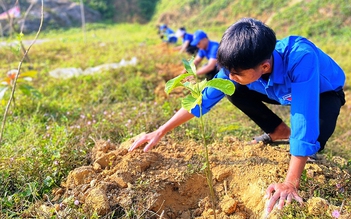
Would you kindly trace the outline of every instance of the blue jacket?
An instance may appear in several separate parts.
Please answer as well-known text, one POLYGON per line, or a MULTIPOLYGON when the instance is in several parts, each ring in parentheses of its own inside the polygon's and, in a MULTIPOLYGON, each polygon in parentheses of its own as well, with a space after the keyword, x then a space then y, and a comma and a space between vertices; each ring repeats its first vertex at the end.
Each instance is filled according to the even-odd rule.
MULTIPOLYGON (((314 154, 319 150, 320 146, 317 140, 319 133, 319 103, 320 93, 341 90, 345 82, 345 75, 343 71, 336 62, 311 42, 305 38, 297 36, 291 36, 277 41, 273 55, 273 70, 267 82, 264 80, 260 79, 247 85, 249 89, 259 92, 266 95, 271 99, 278 101, 282 105, 291 105, 291 119, 290 154, 297 156, 306 156, 314 154)), ((212 107, 222 99, 225 95, 217 89, 211 88, 206 88, 203 92, 202 110, 203 114, 207 113, 212 107)), ((216 78, 230 79, 225 73, 226 69, 221 69, 215 77, 216 78)), ((199 106, 197 106, 191 111, 195 116, 200 117, 199 106)))

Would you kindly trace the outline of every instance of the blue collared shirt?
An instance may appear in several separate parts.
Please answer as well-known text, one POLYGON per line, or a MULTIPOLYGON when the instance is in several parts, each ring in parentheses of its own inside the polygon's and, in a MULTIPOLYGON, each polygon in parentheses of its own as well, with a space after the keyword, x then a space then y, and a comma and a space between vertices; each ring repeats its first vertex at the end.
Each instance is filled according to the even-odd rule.
POLYGON ((169 42, 171 42, 176 43, 177 41, 177 36, 176 38, 175 33, 172 29, 168 28, 163 30, 166 37, 167 37, 166 41, 169 42))
POLYGON ((189 46, 190 44, 191 43, 193 39, 193 35, 188 33, 185 33, 183 37, 183 38, 182 42, 185 43, 187 41, 189 41, 189 46))
MULTIPOLYGON (((290 105, 291 109, 290 113, 291 119, 290 153, 295 156, 307 156, 316 153, 321 146, 317 140, 319 135, 319 103, 320 93, 331 91, 338 91, 344 86, 345 80, 345 75, 343 71, 336 62, 311 42, 305 38, 297 36, 290 36, 281 40, 278 40, 273 54, 273 70, 267 82, 266 80, 259 79, 247 85, 248 88, 266 95, 271 99, 278 101, 281 105, 290 105)), ((225 96, 221 91, 210 87, 203 90, 202 113, 206 113, 225 96)), ((216 78, 231 79, 225 74, 226 69, 221 69, 215 77, 216 78)), ((190 112, 199 118, 200 115, 198 105, 190 112)))
POLYGON ((197 55, 201 58, 202 58, 206 57, 208 60, 212 58, 213 59, 217 59, 217 57, 216 57, 219 45, 219 43, 218 42, 210 41, 209 42, 208 46, 206 50, 202 49, 199 49, 198 53, 197 55))

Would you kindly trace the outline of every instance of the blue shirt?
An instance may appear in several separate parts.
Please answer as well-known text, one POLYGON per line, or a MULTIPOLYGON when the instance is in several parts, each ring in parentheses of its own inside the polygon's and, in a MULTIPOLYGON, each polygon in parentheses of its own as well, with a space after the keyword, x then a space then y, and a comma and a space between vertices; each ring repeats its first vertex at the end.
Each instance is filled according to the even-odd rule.
POLYGON ((166 37, 167 37, 166 41, 169 42, 176 43, 177 41, 177 37, 175 36, 175 32, 171 29, 167 27, 168 28, 163 30, 163 31, 166 37))
POLYGON ((193 40, 193 35, 188 33, 185 33, 183 36, 183 41, 181 42, 186 43, 184 42, 189 41, 189 46, 193 40))
MULTIPOLYGON (((295 156, 307 156, 316 153, 321 146, 317 140, 319 135, 319 103, 320 93, 331 91, 338 91, 344 86, 345 80, 345 75, 343 71, 336 62, 311 42, 305 38, 297 36, 290 36, 281 40, 278 40, 273 53, 273 69, 268 81, 260 79, 247 85, 248 88, 266 95, 271 99, 278 101, 281 105, 291 105, 291 112, 290 110, 291 120, 290 153, 295 156)), ((202 110, 203 114, 207 113, 211 108, 225 96, 222 92, 216 89, 208 87, 203 91, 202 110)), ((226 69, 221 69, 215 77, 216 78, 230 79, 225 73, 226 69)), ((200 117, 199 106, 197 106, 191 111, 195 116, 200 117)))
POLYGON ((209 42, 207 49, 203 50, 205 49, 199 49, 198 53, 197 55, 201 58, 202 58, 206 57, 208 60, 212 58, 213 59, 217 59, 217 52, 219 45, 219 43, 218 42, 210 41, 209 42))

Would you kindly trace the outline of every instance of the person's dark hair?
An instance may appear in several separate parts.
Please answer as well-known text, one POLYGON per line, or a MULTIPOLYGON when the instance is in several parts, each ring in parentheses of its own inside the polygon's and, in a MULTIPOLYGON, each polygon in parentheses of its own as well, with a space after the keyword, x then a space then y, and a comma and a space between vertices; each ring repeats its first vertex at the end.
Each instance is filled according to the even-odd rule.
POLYGON ((276 37, 274 31, 262 22, 251 18, 243 18, 229 27, 225 32, 221 40, 217 53, 217 60, 220 66, 230 70, 228 71, 234 70, 236 71, 249 69, 255 67, 265 60, 270 58, 274 50, 276 42, 276 37))
POLYGON ((186 31, 186 28, 184 27, 180 27, 179 30, 186 31))

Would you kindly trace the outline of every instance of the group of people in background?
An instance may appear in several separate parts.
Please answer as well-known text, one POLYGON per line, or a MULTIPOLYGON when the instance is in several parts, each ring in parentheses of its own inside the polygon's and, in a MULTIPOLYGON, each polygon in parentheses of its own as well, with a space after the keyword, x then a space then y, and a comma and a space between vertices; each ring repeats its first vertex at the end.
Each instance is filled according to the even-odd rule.
POLYGON ((194 63, 197 68, 197 70, 196 74, 201 78, 205 78, 208 80, 210 80, 218 73, 219 69, 217 65, 217 51, 220 43, 210 40, 206 33, 202 30, 198 30, 193 34, 187 32, 185 27, 181 27, 175 32, 165 24, 163 24, 158 26, 158 33, 163 41, 172 44, 176 44, 181 38, 182 42, 181 45, 173 47, 175 50, 179 50, 180 54, 181 53, 185 52, 191 55, 195 56, 194 63), (198 68, 200 64, 205 58, 209 61, 204 65, 200 68, 198 68))

